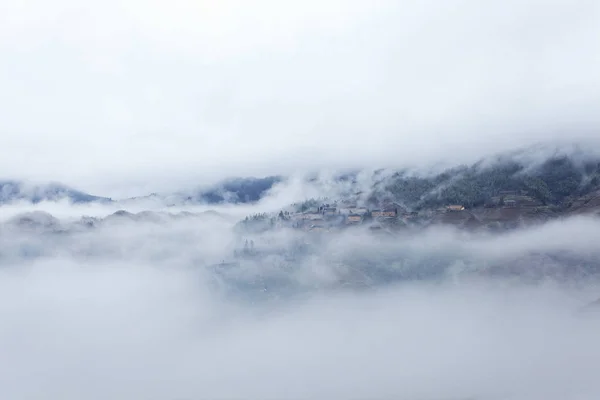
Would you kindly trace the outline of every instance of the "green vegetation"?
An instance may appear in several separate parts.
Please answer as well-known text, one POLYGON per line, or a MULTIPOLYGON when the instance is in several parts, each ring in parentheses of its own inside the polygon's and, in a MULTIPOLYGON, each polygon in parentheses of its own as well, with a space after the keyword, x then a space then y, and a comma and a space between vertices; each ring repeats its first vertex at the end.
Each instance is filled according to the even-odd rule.
POLYGON ((236 229, 239 231, 259 233, 264 232, 274 227, 275 223, 275 218, 270 216, 264 212, 259 214, 255 214, 247 217, 236 225, 236 229))
POLYGON ((481 206, 504 191, 524 191, 544 204, 561 204, 568 196, 584 194, 597 187, 600 182, 600 163, 589 163, 582 166, 576 164, 567 157, 550 159, 535 169, 528 169, 516 163, 506 163, 483 167, 479 165, 455 168, 433 177, 426 178, 409 176, 405 173, 399 173, 376 187, 370 199, 374 200, 391 195, 394 199, 417 209, 435 208, 449 204, 459 204, 469 207, 481 206))
POLYGON ((294 203, 293 205, 295 208, 297 212, 305 212, 309 210, 318 208, 320 206, 329 199, 325 197, 321 198, 317 198, 319 199, 314 198, 308 199, 303 202, 299 203, 294 203))
MULTIPOLYGON (((411 174, 407 171, 400 171, 374 185, 366 198, 369 208, 378 208, 382 203, 393 201, 405 206, 411 211, 432 210, 452 204, 462 205, 467 208, 503 206, 510 196, 520 197, 541 213, 558 212, 568 207, 576 199, 600 188, 600 162, 578 162, 566 157, 554 157, 534 167, 528 167, 515 162, 500 162, 492 165, 480 163, 470 166, 460 166, 432 176, 424 177, 411 174)), ((290 221, 290 211, 282 211, 274 215, 259 214, 248 217, 239 223, 239 227, 247 231, 261 232, 276 226, 277 221, 290 221)), ((314 209, 329 201, 327 198, 312 198, 292 205, 295 212, 304 212, 314 209)))

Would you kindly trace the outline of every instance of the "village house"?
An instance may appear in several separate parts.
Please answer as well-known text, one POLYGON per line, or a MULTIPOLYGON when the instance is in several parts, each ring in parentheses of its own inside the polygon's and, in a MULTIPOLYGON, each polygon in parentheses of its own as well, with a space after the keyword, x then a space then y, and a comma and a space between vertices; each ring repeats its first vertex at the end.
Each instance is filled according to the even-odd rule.
POLYGON ((525 207, 525 208, 529 207, 531 208, 543 206, 542 202, 530 196, 525 195, 521 195, 518 201, 520 207, 525 207))
POLYGON ((505 207, 519 207, 530 208, 539 207, 543 205, 543 203, 536 199, 530 196, 521 194, 522 195, 515 195, 505 196, 502 202, 505 207))
POLYGON ((323 207, 322 209, 322 213, 324 216, 328 216, 337 215, 337 208, 335 207, 323 207))
POLYGON ((321 205, 318 209, 318 212, 322 214, 322 215, 326 215, 329 216, 338 214, 338 212, 337 208, 335 204, 327 204, 329 203, 321 205))
POLYGON ((513 199, 505 199, 503 202, 504 207, 507 208, 513 208, 517 207, 517 201, 513 199))
POLYGON ((396 218, 398 215, 398 209, 396 208, 385 208, 381 210, 373 210, 370 215, 374 218, 396 218))
POLYGON ((319 213, 316 213, 310 212, 308 213, 296 214, 293 218, 300 220, 321 220, 323 219, 323 215, 319 213))
POLYGON ((358 214, 349 214, 346 219, 346 223, 349 224, 354 224, 361 223, 363 219, 363 216, 358 214))
POLYGON ((343 204, 342 207, 339 208, 340 213, 346 215, 354 213, 352 211, 357 208, 357 205, 355 204, 350 203, 348 204, 343 204))
POLYGON ((369 212, 369 210, 365 207, 360 207, 355 204, 352 204, 338 209, 340 213, 341 214, 345 215, 354 214, 363 215, 363 216, 369 212))

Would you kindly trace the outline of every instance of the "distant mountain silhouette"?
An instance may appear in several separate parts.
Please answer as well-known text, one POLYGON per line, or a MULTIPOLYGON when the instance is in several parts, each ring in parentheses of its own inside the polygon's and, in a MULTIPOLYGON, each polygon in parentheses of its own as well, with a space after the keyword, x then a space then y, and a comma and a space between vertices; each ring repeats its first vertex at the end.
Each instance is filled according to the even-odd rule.
POLYGON ((20 201, 28 201, 34 204, 45 201, 53 201, 68 200, 74 203, 107 202, 112 202, 110 198, 92 195, 72 188, 62 184, 57 183, 39 184, 33 185, 13 180, 0 180, 0 204, 5 204, 20 201))
MULTIPOLYGON (((171 205, 198 204, 252 203, 263 198, 269 190, 285 179, 279 175, 261 178, 234 178, 226 180, 207 188, 192 190, 186 190, 175 193, 162 195, 154 193, 150 195, 126 199, 130 201, 141 200, 157 200, 171 205)), ((0 184, 0 204, 6 204, 21 201, 27 201, 35 204, 44 201, 53 201, 68 200, 73 203, 85 203, 100 202, 104 203, 113 202, 110 198, 92 195, 58 183, 32 185, 14 180, 2 180, 0 184)))
MULTIPOLYGON (((505 194, 511 192, 528 196, 531 203, 535 202, 542 206, 555 206, 576 212, 583 207, 587 210, 597 206, 600 183, 600 157, 580 152, 540 152, 534 149, 510 153, 486 159, 470 165, 457 166, 426 174, 422 171, 381 169, 371 173, 356 171, 340 173, 334 176, 316 173, 305 178, 305 182, 311 185, 325 197, 333 195, 375 206, 384 202, 395 202, 410 210, 432 209, 450 204, 459 204, 469 208, 481 207, 492 204, 505 194)), ((287 177, 277 175, 259 178, 251 177, 226 179, 214 185, 181 190, 173 193, 152 194, 117 201, 122 202, 150 201, 169 206, 204 204, 208 205, 255 203, 267 196, 274 187, 287 181, 287 177)), ((12 180, 0 181, 0 204, 23 201, 33 202, 68 200, 74 203, 113 202, 110 198, 92 195, 58 183, 32 185, 12 180)))
POLYGON ((125 200, 126 202, 133 201, 150 201, 163 203, 169 206, 203 204, 215 205, 220 204, 237 204, 254 203, 260 200, 266 196, 268 192, 278 184, 284 182, 286 178, 279 176, 270 176, 268 177, 258 178, 252 177, 227 179, 211 186, 188 190, 183 190, 173 193, 153 193, 149 195, 131 198, 125 200))
POLYGON ((227 180, 206 190, 199 191, 189 196, 189 199, 204 203, 212 204, 231 203, 252 203, 261 200, 267 192, 277 184, 283 182, 284 178, 280 176, 271 176, 263 178, 236 178, 227 180))
POLYGON ((119 210, 105 217, 97 217, 83 216, 76 221, 61 220, 46 212, 42 211, 36 211, 20 213, 3 222, 0 222, 0 230, 8 230, 13 232, 62 233, 74 233, 83 230, 98 228, 103 226, 116 224, 121 225, 142 223, 143 224, 158 224, 195 219, 202 221, 224 221, 228 220, 229 216, 212 210, 197 213, 185 212, 172 213, 156 211, 143 211, 136 213, 132 213, 125 210, 119 210))

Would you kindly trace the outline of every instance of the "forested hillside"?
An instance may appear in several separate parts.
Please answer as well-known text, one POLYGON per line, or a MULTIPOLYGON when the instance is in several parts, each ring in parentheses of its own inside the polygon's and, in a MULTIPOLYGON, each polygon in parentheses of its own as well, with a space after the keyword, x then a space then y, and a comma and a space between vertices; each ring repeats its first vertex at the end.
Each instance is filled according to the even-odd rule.
POLYGON ((470 166, 461 166, 430 177, 422 177, 410 174, 406 171, 397 172, 391 177, 376 184, 368 200, 374 202, 386 197, 390 197, 414 209, 433 208, 450 204, 459 204, 469 207, 483 206, 494 197, 505 191, 525 191, 532 197, 546 205, 561 205, 568 197, 584 195, 600 186, 600 161, 577 162, 567 157, 551 158, 537 167, 530 167, 514 162, 505 162, 485 166, 481 163, 470 166))

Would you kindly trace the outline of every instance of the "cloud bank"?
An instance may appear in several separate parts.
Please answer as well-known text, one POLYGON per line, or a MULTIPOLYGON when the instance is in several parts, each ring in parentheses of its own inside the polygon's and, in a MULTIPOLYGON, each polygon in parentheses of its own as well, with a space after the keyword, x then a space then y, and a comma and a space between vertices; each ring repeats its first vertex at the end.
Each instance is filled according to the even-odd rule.
MULTIPOLYGON (((13 399, 188 398, 280 398, 523 399, 592 399, 600 394, 594 368, 599 356, 596 333, 600 325, 597 313, 580 313, 580 308, 600 296, 600 254, 593 238, 599 228, 597 219, 576 218, 501 235, 476 236, 436 227, 414 236, 378 237, 359 230, 320 239, 293 231, 252 235, 236 233, 228 221, 207 214, 196 217, 137 220, 113 217, 94 229, 34 229, 5 220, 0 231, 0 316, 4 322, 0 328, 0 382, 4 395, 13 399), (230 264, 234 251, 251 238, 262 257, 238 259, 237 264, 230 264)), ((78 219, 83 209, 66 205, 58 221, 64 228, 78 219)))
POLYGON ((600 78, 600 61, 594 48, 600 37, 600 6, 590 1, 511 1, 498 3, 474 1, 343 2, 332 0, 295 3, 265 0, 251 3, 232 0, 219 2, 178 0, 174 2, 108 1, 86 7, 64 0, 49 4, 35 0, 3 2, 0 10, 1 88, 0 104, 5 111, 0 126, 2 148, 9 149, 0 164, 6 175, 65 181, 88 191, 156 190, 167 186, 234 175, 284 173, 308 167, 383 166, 449 160, 453 162, 471 161, 485 154, 542 141, 578 140, 597 143, 600 78))

